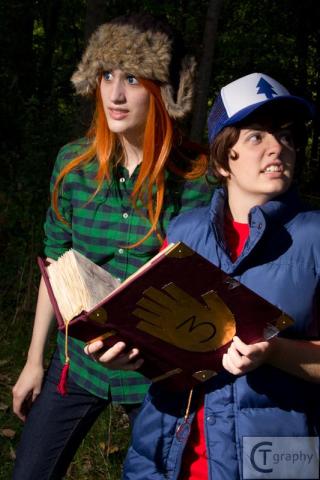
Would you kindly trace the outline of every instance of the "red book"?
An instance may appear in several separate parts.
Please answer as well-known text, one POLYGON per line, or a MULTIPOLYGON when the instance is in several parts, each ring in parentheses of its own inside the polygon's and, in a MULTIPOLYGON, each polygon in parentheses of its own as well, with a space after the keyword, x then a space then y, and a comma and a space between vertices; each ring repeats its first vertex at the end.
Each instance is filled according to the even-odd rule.
MULTIPOLYGON (((144 375, 154 381, 161 381, 172 388, 189 388, 214 376, 222 369, 222 357, 228 348, 234 335, 238 335, 245 343, 252 343, 271 338, 283 329, 291 325, 293 321, 288 315, 225 273, 199 254, 180 242, 174 245, 170 245, 88 311, 84 310, 69 321, 63 318, 59 306, 59 302, 53 291, 50 276, 50 268, 39 258, 39 263, 57 319, 59 330, 65 330, 67 321, 69 335, 87 342, 103 337, 106 346, 110 346, 122 339, 128 345, 138 347, 145 360, 140 370, 144 375)), ((87 259, 95 268, 101 269, 87 259)))

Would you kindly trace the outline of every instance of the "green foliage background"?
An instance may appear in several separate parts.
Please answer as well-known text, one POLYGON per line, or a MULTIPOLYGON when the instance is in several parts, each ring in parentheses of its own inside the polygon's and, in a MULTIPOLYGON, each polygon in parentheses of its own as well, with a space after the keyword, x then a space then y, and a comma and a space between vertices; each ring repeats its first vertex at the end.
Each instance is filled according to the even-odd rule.
MULTIPOLYGON (((101 23, 120 14, 145 10, 158 15, 165 15, 182 34, 190 50, 200 59, 208 0, 177 0, 160 2, 156 0, 97 1, 73 0, 2 0, 0 7, 0 53, 1 57, 0 88, 1 135, 0 140, 0 246, 1 254, 0 287, 0 388, 0 479, 9 479, 16 445, 21 427, 9 410, 11 389, 25 360, 30 336, 39 276, 34 258, 42 251, 42 226, 49 199, 48 191, 49 179, 56 153, 63 144, 84 133, 88 125, 88 105, 84 105, 74 95, 69 79, 81 55, 88 30, 88 15, 93 7, 95 22, 101 23), (2 431, 9 428, 16 432, 11 440, 2 431)), ((320 6, 318 0, 224 0, 218 25, 218 30, 208 107, 221 85, 239 76, 255 71, 265 72, 278 79, 297 93, 303 94, 319 104, 320 92, 319 62, 320 54, 320 6)), ((70 470, 68 478, 88 479, 93 478, 119 478, 122 460, 128 437, 128 427, 121 428, 122 412, 110 410, 98 423, 85 442, 70 470), (106 455, 108 424, 115 433, 113 453, 106 455)), ((310 133, 301 183, 301 190, 315 205, 319 205, 319 150, 320 124, 318 116, 310 133)))

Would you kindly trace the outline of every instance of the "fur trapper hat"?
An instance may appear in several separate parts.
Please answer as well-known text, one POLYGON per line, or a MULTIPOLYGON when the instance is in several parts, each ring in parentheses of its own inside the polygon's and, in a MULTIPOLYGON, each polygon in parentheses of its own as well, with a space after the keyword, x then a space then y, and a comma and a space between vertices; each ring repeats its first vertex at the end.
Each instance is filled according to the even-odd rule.
POLYGON ((159 82, 161 90, 161 94, 169 115, 173 118, 181 119, 192 109, 193 88, 195 68, 195 59, 184 55, 183 46, 173 34, 167 24, 149 15, 144 14, 120 17, 100 26, 93 34, 90 39, 81 61, 71 79, 78 94, 86 96, 92 95, 96 90, 99 78, 102 72, 118 68, 139 78, 144 78, 159 82))

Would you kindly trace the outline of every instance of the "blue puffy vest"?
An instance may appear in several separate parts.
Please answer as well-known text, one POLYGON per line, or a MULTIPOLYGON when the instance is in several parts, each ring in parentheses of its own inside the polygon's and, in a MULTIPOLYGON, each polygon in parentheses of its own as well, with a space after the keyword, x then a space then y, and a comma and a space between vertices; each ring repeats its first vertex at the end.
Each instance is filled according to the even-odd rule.
MULTIPOLYGON (((320 211, 303 211, 294 189, 262 206, 253 208, 249 214, 250 235, 239 258, 233 264, 229 257, 223 234, 223 218, 226 200, 226 192, 219 188, 214 194, 211 205, 180 215, 171 222, 168 232, 168 242, 182 241, 229 274, 293 317, 295 321, 294 326, 283 332, 283 336, 302 339, 319 338, 320 220, 320 211)), ((320 386, 297 378, 270 366, 265 365, 246 375, 236 377, 224 372, 204 384, 205 394, 205 429, 210 480, 234 480, 243 478, 243 437, 320 436, 320 386)), ((184 421, 183 416, 187 401, 187 394, 167 394, 156 383, 150 389, 133 431, 132 443, 125 462, 124 480, 143 480, 178 479, 183 451, 188 436, 188 427, 184 428, 184 434, 176 435, 177 430, 184 421)), ((191 413, 197 408, 197 391, 192 404, 191 413)))

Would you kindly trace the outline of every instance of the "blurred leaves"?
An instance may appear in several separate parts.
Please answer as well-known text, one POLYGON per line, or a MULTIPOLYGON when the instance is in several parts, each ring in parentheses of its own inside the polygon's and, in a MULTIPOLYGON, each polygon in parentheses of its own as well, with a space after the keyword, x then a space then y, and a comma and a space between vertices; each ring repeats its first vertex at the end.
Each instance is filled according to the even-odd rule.
POLYGON ((5 428, 0 430, 0 435, 1 435, 6 438, 11 439, 13 439, 15 437, 16 433, 17 432, 9 428, 5 428))

